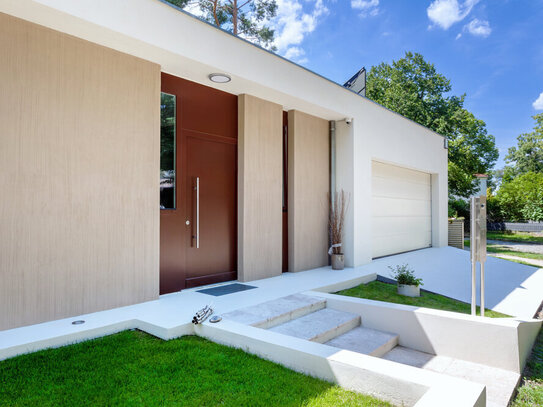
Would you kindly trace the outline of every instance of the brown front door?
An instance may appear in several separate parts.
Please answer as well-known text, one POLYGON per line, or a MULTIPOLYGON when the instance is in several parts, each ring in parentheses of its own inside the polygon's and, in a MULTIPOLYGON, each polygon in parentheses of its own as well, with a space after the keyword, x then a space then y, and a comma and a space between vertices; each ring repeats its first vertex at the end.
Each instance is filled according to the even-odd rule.
POLYGON ((175 108, 170 108, 169 116, 175 110, 175 119, 162 116, 160 247, 161 254, 160 275, 160 290, 162 294, 200 285, 236 279, 237 225, 237 96, 162 73, 162 98, 161 111, 169 115, 164 102, 172 103, 175 99, 175 108), (168 131, 175 134, 175 146, 169 152, 168 131), (173 156, 173 150, 176 154, 172 160, 167 155, 173 156), (175 121, 175 131, 170 125, 175 121))

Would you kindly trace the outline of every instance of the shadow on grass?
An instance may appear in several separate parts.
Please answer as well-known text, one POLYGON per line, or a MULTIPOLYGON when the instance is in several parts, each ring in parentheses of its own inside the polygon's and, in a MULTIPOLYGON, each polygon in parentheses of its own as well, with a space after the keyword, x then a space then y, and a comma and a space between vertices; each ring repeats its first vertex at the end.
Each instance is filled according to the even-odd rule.
POLYGON ((119 334, 56 349, 51 349, 17 357, 0 362, 0 406, 98 406, 102 405, 115 406, 328 406, 391 406, 387 403, 361 394, 348 391, 324 381, 306 376, 239 350, 220 345, 195 336, 189 336, 169 341, 164 341, 139 331, 126 331, 119 334))

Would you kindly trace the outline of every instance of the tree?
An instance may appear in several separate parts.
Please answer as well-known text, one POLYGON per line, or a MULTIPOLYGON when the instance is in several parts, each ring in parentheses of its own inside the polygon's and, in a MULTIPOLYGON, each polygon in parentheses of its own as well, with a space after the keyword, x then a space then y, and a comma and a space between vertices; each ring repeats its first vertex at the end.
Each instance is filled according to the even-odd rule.
POLYGON ((203 18, 207 21, 238 36, 238 35, 252 42, 267 48, 274 50, 273 41, 275 32, 265 23, 276 16, 277 10, 276 0, 166 0, 176 6, 184 9, 188 7, 197 5, 203 14, 203 18))
POLYGON ((516 176, 530 172, 539 173, 543 173, 543 112, 532 117, 536 123, 532 132, 522 134, 517 137, 518 143, 517 147, 513 147, 509 148, 507 156, 505 158, 506 163, 511 164, 504 168, 504 179, 510 180, 516 176))
POLYGON ((451 90, 450 80, 437 72, 434 65, 424 60, 422 54, 406 52, 405 57, 389 64, 383 63, 370 69, 367 79, 367 97, 396 112, 446 137, 449 141, 449 193, 454 196, 467 198, 475 192, 477 186, 473 173, 488 173, 497 160, 499 155, 493 136, 488 134, 484 121, 478 119, 464 107, 465 95, 459 96, 447 95, 451 90))
POLYGON ((539 221, 543 221, 543 173, 525 172, 527 173, 518 176, 510 181, 504 182, 496 194, 495 198, 498 204, 501 216, 507 221, 523 221, 528 220, 539 221))

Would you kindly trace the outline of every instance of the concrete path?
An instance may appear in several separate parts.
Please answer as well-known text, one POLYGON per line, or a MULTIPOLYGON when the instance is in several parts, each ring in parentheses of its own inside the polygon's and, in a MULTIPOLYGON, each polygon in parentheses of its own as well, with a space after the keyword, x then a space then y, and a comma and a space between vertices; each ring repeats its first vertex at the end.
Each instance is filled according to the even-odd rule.
MULTIPOLYGON (((423 278, 424 284, 423 288, 467 303, 471 303, 471 267, 469 251, 449 247, 425 249, 379 259, 370 264, 362 267, 367 271, 373 271, 378 274, 390 278, 390 271, 388 267, 407 263, 414 269, 417 277, 423 278)), ((543 300, 543 269, 525 265, 489 256, 485 268, 485 307, 509 315, 528 319, 534 316, 543 300)), ((479 294, 476 301, 479 305, 479 294)))
POLYGON ((488 255, 504 259, 511 260, 520 261, 531 264, 535 267, 542 268, 543 268, 543 260, 525 258, 516 256, 500 254, 496 254, 490 253, 488 255))
POLYGON ((487 240, 487 244, 498 245, 506 249, 515 251, 535 253, 539 254, 543 254, 543 244, 516 242, 496 240, 487 240))

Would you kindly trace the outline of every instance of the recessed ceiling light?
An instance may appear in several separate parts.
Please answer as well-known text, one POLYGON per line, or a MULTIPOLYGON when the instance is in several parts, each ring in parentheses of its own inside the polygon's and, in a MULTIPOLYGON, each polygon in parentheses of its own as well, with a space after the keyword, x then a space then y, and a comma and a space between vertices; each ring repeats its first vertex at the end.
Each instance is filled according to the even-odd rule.
POLYGON ((231 77, 229 75, 222 73, 213 73, 208 76, 211 81, 217 83, 226 83, 231 81, 231 77))

